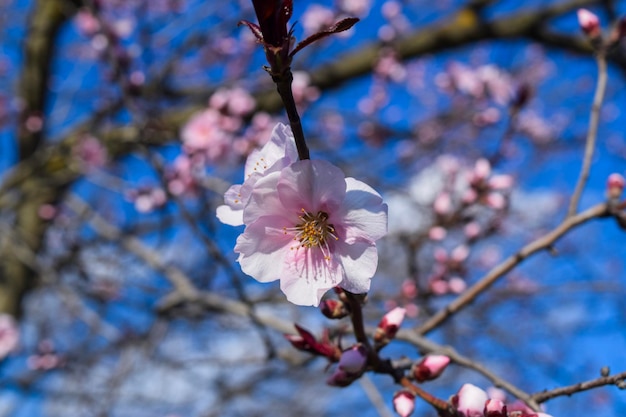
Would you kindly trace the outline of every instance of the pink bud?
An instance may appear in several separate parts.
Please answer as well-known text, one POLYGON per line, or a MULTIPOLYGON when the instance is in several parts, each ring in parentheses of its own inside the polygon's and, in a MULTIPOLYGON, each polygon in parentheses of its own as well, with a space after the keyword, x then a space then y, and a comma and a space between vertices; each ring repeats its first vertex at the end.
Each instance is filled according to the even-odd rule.
POLYGON ((449 290, 453 293, 458 294, 462 293, 467 288, 467 284, 462 278, 458 277, 451 277, 448 282, 448 286, 449 290))
POLYGON ((394 338, 398 330, 404 319, 406 313, 406 309, 399 307, 398 306, 384 315, 377 328, 374 338, 376 342, 388 343, 392 339, 394 338))
POLYGON ((607 192, 609 198, 619 198, 623 191, 626 184, 626 181, 622 175, 617 173, 613 173, 608 177, 607 182, 607 192))
POLYGON ((367 361, 367 351, 363 346, 359 344, 354 346, 346 351, 342 352, 339 362, 338 367, 340 369, 348 374, 361 374, 365 368, 367 361))
POLYGON ((496 210, 500 210, 506 207, 506 200, 503 195, 495 192, 488 194, 485 200, 486 205, 496 210))
POLYGON ((488 399, 486 392, 472 384, 467 383, 463 385, 457 394, 452 399, 452 404, 463 417, 483 417, 483 412, 485 408, 485 404, 488 399))
POLYGON ((601 34, 599 20, 598 16, 586 9, 582 8, 578 10, 577 15, 579 24, 582 30, 588 37, 593 39, 598 38, 601 34))
POLYGON ((397 414, 402 417, 406 417, 410 416, 413 412, 415 407, 415 396, 411 392, 403 390, 398 392, 394 394, 393 401, 394 408, 397 414))
POLYGON ((475 239, 480 235, 481 231, 481 227, 479 223, 475 222, 470 222, 464 227, 464 231, 465 235, 468 239, 475 239))
POLYGON ((487 159, 482 158, 477 160, 474 167, 473 176, 474 180, 478 181, 485 180, 491 173, 491 165, 487 159))
POLYGON ((443 372, 450 362, 450 358, 443 355, 428 355, 413 367, 412 372, 415 379, 419 382, 436 379, 443 372))
POLYGON ((497 399, 490 399, 485 403, 484 414, 485 417, 507 417, 507 409, 505 404, 501 401, 497 399))
POLYGON ((446 229, 440 226, 434 226, 436 227, 432 227, 429 231, 429 238, 432 240, 438 241, 442 240, 446 237, 447 233, 446 229))
POLYGON ((19 340, 19 331, 16 323, 12 316, 2 313, 0 316, 0 360, 3 359, 17 348, 19 340))
POLYGON ((455 262, 460 263, 466 260, 469 255, 470 251, 468 246, 466 245, 458 245, 451 253, 451 260, 455 262))
POLYGON ((433 207, 436 214, 443 216, 450 212, 452 206, 450 194, 445 192, 441 192, 436 198, 433 204, 433 207))
POLYGON ((320 309, 323 315, 331 319, 340 319, 347 316, 349 313, 342 301, 332 299, 323 300, 320 304, 320 309))

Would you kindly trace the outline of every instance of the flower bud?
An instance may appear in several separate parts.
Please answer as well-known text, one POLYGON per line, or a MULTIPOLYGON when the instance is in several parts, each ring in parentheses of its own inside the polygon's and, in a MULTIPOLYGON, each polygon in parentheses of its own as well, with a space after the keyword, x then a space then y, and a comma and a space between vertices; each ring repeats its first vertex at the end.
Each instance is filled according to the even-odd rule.
POLYGON ((326 380, 326 383, 331 386, 345 387, 351 384, 357 377, 354 376, 338 368, 337 368, 333 374, 326 380))
POLYGON ((608 198, 612 199, 613 198, 620 198, 626 184, 626 181, 623 176, 617 173, 613 173, 608 177, 607 182, 607 194, 608 198))
POLYGON ((464 417, 483 417, 483 412, 485 408, 485 405, 488 399, 486 392, 472 384, 467 383, 463 385, 457 394, 452 399, 452 404, 457 410, 460 415, 464 417))
POLYGON ((582 31, 587 35, 590 39, 595 40, 600 38, 601 34, 600 24, 598 16, 586 9, 582 8, 577 11, 578 21, 582 31))
POLYGON ((394 408, 397 414, 401 417, 406 417, 410 416, 413 412, 415 407, 415 396, 409 391, 404 390, 395 393, 393 398, 393 402, 394 408))
POLYGON ((507 417, 507 409, 505 404, 501 401, 497 399, 490 399, 485 403, 484 414, 485 417, 507 417))
POLYGON ((441 375, 450 362, 450 358, 443 355, 429 355, 425 357, 418 363, 413 366, 412 373, 414 377, 418 382, 422 382, 435 379, 441 375))
POLYGON ((365 348, 360 344, 353 346, 349 349, 343 352, 342 353, 339 361, 338 368, 345 372, 349 374, 355 374, 360 375, 364 370, 367 364, 367 352, 365 348))
POLYGON ((320 309, 323 315, 330 319, 340 319, 346 317, 349 313, 345 305, 342 301, 331 299, 323 300, 320 305, 320 309))
POLYGON ((405 308, 397 307, 385 314, 378 326, 374 338, 375 342, 385 344, 389 343, 390 340, 394 338, 405 316, 406 310, 405 308))

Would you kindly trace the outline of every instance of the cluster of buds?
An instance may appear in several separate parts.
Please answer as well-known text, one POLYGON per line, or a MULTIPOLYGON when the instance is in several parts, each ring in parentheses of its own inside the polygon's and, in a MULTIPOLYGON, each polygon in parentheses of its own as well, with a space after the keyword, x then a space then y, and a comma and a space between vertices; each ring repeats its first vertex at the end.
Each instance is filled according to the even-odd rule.
POLYGON ((488 394, 483 390, 471 384, 464 384, 455 396, 451 397, 450 402, 457 412, 460 417, 552 417, 546 413, 533 411, 533 410, 520 403, 515 403, 507 405, 500 398, 489 398, 488 394))
POLYGON ((578 10, 577 15, 580 28, 596 49, 616 46, 626 35, 626 17, 621 18, 611 30, 607 39, 604 38, 599 17, 595 14, 587 9, 582 8, 578 10))
POLYGON ((469 175, 470 190, 469 188, 463 197, 464 203, 469 204, 478 202, 496 210, 505 209, 508 203, 505 192, 513 186, 513 178, 508 175, 491 175, 491 166, 488 160, 482 158, 476 161, 473 171, 469 175))
POLYGON ((437 248, 434 252, 434 261, 433 272, 429 277, 429 286, 432 293, 438 295, 443 295, 449 293, 459 294, 465 290, 467 285, 463 277, 466 273, 465 263, 470 253, 468 245, 460 245, 455 248, 449 253, 443 248, 437 248))

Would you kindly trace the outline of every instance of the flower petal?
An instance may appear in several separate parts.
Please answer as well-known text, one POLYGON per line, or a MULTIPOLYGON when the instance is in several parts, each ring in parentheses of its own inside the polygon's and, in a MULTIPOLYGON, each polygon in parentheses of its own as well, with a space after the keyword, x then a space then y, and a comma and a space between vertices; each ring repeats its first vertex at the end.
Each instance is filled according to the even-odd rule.
POLYGON ((260 282, 270 282, 279 279, 283 274, 285 258, 290 252, 290 248, 293 244, 293 237, 284 232, 281 225, 285 222, 284 218, 277 216, 265 216, 246 226, 244 233, 239 236, 234 251, 240 254, 238 260, 244 273, 248 274, 260 282))
POLYGON ((232 185, 226 192, 224 196, 225 205, 217 206, 216 214, 218 218, 222 223, 234 226, 243 225, 243 215, 244 201, 241 192, 242 185, 232 185))
POLYGON ((343 172, 338 168, 328 162, 321 160, 304 160, 295 162, 281 171, 281 178, 277 187, 279 197, 285 208, 293 212, 299 213, 302 208, 310 212, 324 211, 331 214, 340 207, 346 192, 346 184, 343 172))
POLYGON ((372 242, 386 235, 387 231, 387 205, 383 203, 382 198, 376 191, 366 184, 353 178, 349 177, 345 179, 347 187, 344 201, 340 212, 335 216, 331 216, 330 221, 338 225, 343 226, 345 235, 343 239, 350 243, 358 239, 363 239, 372 242))
POLYGON ((344 280, 338 285, 342 288, 353 293, 359 294, 368 292, 370 288, 371 280, 377 269, 378 257, 378 253, 375 244, 367 241, 357 241, 349 245, 345 242, 336 244, 335 255, 339 257, 343 268, 345 272, 344 280))
POLYGON ((285 259, 284 267, 285 267, 284 273, 281 277, 281 289, 287 297, 288 301, 298 305, 313 306, 318 306, 323 295, 330 289, 339 284, 343 277, 342 269, 335 258, 326 259, 320 248, 293 248, 285 259))
POLYGON ((258 173, 262 175, 272 172, 278 171, 294 162, 298 159, 297 149, 295 145, 295 140, 290 128, 282 123, 278 123, 273 130, 269 141, 260 149, 253 151, 248 157, 246 161, 244 174, 246 182, 251 174, 258 173))

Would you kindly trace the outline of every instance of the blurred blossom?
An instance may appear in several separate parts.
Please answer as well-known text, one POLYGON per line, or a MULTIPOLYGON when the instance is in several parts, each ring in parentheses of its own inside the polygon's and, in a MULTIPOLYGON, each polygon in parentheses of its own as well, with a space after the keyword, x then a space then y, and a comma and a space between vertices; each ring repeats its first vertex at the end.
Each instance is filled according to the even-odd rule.
POLYGON ((156 187, 141 187, 141 188, 129 190, 125 194, 126 199, 134 204, 137 211, 141 213, 148 213, 165 205, 167 198, 165 191, 163 189, 156 187))
POLYGON ((309 74, 303 71, 294 71, 293 74, 292 89, 295 102, 299 105, 316 101, 320 96, 320 92, 318 88, 311 85, 311 78, 309 74))
POLYGON ((0 361, 7 356, 17 348, 19 341, 19 330, 13 317, 7 314, 3 313, 0 316, 0 361))
POLYGON ((398 83, 402 82, 406 77, 406 70, 404 65, 397 57, 393 50, 383 50, 377 62, 374 67, 374 74, 375 74, 385 79, 398 83))
POLYGON ((209 101, 209 106, 217 110, 226 110, 230 115, 242 117, 251 113, 256 106, 256 101, 247 91, 242 88, 237 87, 232 89, 221 88, 216 91, 211 97, 209 101))
POLYGON ((86 37, 90 37, 94 35, 99 32, 101 27, 100 23, 90 10, 86 9, 81 9, 76 14, 74 18, 74 22, 79 32, 86 37))
POLYGON ((600 24, 598 16, 593 13, 587 9, 581 8, 577 12, 578 21, 582 31, 590 38, 595 39, 601 37, 601 31, 600 24))
POLYGON ((507 412, 507 408, 505 404, 501 400, 495 399, 490 399, 485 403, 484 412, 484 417, 506 417, 508 416, 507 412))
POLYGON ((231 144, 233 137, 231 132, 240 126, 235 126, 227 120, 227 118, 214 109, 210 108, 193 115, 182 128, 181 133, 181 137, 184 149, 187 153, 200 153, 206 157, 210 162, 222 161, 228 154, 231 149, 231 144))
POLYGON ((108 153, 106 149, 98 139, 90 135, 84 135, 74 146, 72 150, 74 158, 79 162, 82 170, 88 171, 99 168, 105 165, 108 159, 108 153))
POLYGON ((306 37, 321 30, 329 27, 335 23, 336 16, 332 9, 316 4, 311 4, 305 11, 300 20, 306 37))
POLYGON ((338 8, 343 12, 348 15, 363 18, 368 15, 371 8, 371 0, 338 0, 337 3, 338 8))
POLYGON ((184 194, 196 192, 197 183, 195 176, 194 160, 187 155, 181 153, 174 161, 170 168, 169 166, 165 176, 167 184, 168 190, 172 195, 180 196, 184 194))

